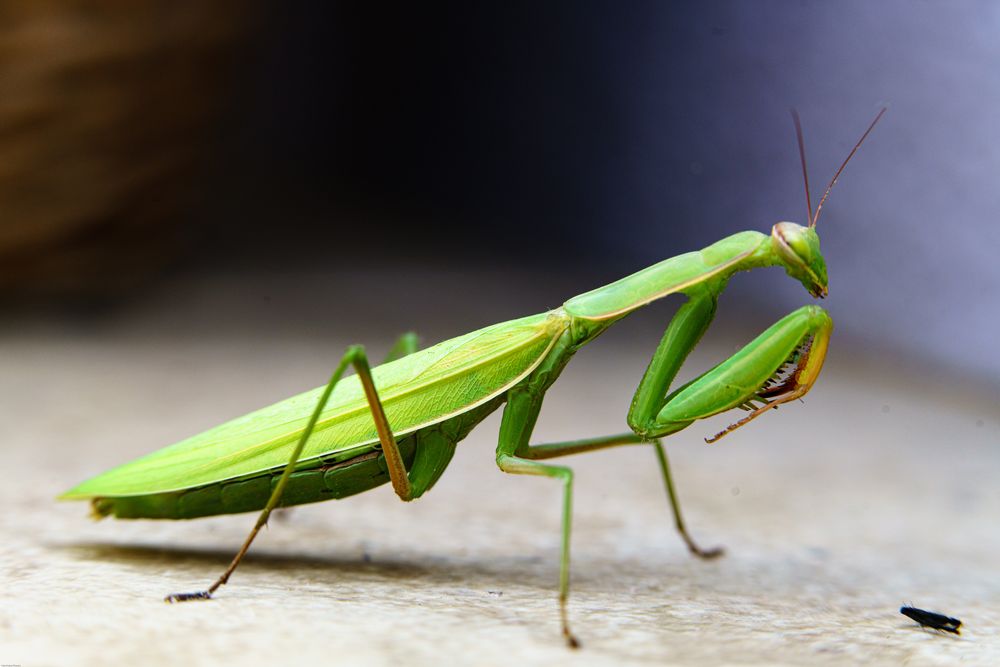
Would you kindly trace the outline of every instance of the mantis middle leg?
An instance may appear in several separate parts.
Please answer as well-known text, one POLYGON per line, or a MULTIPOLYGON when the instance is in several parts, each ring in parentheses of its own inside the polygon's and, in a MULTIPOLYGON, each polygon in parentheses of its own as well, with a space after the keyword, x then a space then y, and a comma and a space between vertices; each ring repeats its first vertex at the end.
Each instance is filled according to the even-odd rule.
MULTIPOLYGON (((541 460, 624 445, 647 444, 641 437, 630 433, 555 443, 529 445, 527 441, 541 405, 540 397, 529 395, 509 399, 501 427, 501 439, 497 451, 497 463, 502 471, 513 474, 527 474, 553 477, 561 480, 564 488, 562 515, 559 597, 562 632, 571 647, 578 648, 579 642, 569 629, 567 608, 569 589, 570 543, 572 517, 572 494, 573 472, 569 467, 538 463, 541 460)), ((708 560, 723 554, 722 548, 702 549, 691 538, 685 526, 666 454, 658 439, 649 443, 654 446, 672 510, 676 528, 692 553, 708 560)))
POLYGON ((821 369, 833 322, 822 309, 809 305, 786 316, 730 358, 665 397, 674 377, 693 347, 697 344, 714 316, 716 305, 714 295, 704 294, 690 299, 673 318, 634 396, 627 420, 635 434, 532 446, 528 443, 541 407, 544 389, 529 384, 511 390, 503 415, 496 461, 503 472, 560 478, 564 487, 559 599, 563 634, 571 648, 580 645, 569 629, 567 614, 573 475, 571 468, 540 463, 539 460, 621 445, 653 441, 667 488, 678 529, 693 553, 709 558, 721 554, 721 549, 703 551, 692 541, 685 528, 665 453, 657 438, 680 430, 698 420, 738 406, 752 411, 750 415, 709 440, 714 440, 781 403, 803 396, 812 386, 821 369), (796 370, 792 375, 780 376, 779 371, 793 363, 796 370), (759 408, 753 401, 764 403, 759 408))
POLYGON ((664 447, 659 439, 646 440, 631 432, 621 434, 569 441, 526 446, 516 453, 519 457, 531 460, 540 460, 594 451, 624 445, 651 444, 654 448, 663 481, 674 519, 676 529, 692 554, 704 559, 711 559, 723 555, 724 551, 720 546, 705 550, 696 543, 687 530, 681 511, 676 487, 672 477, 670 465, 664 447))

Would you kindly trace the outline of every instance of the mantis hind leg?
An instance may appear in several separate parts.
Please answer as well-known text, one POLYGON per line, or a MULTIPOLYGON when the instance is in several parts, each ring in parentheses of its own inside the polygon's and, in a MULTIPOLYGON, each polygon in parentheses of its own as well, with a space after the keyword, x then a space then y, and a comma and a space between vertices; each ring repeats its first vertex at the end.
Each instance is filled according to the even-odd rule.
POLYGON ((389 351, 383 360, 383 364, 392 362, 416 352, 419 348, 419 338, 415 332, 406 332, 399 337, 389 351))
MULTIPOLYGON (((392 362, 414 353, 419 350, 419 338, 415 332, 405 332, 396 340, 381 362, 384 364, 392 362)), ((273 515, 275 519, 282 520, 286 519, 294 509, 291 507, 276 507, 273 511, 273 515)))
MULTIPOLYGON (((384 364, 392 362, 414 353, 419 350, 419 338, 415 332, 405 332, 396 340, 381 362, 384 364)), ((273 516, 279 520, 283 520, 287 518, 294 509, 291 507, 276 507, 273 511, 273 516)))
POLYGON ((216 590, 226 583, 247 552, 254 539, 280 501, 291 474, 334 388, 346 370, 348 365, 352 365, 360 378, 379 437, 394 491, 405 501, 414 498, 414 488, 409 479, 401 453, 390 428, 372 379, 370 369, 363 346, 353 345, 345 352, 324 390, 268 501, 241 547, 223 574, 204 591, 169 595, 165 599, 169 602, 179 602, 198 599, 209 599, 216 590))

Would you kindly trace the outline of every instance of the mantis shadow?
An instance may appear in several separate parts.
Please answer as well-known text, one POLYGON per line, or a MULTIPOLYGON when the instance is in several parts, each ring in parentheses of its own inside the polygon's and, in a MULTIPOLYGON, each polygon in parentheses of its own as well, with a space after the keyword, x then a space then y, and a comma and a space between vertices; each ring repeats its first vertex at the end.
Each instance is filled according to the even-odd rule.
MULTIPOLYGON (((370 554, 366 549, 362 553, 318 555, 257 550, 247 554, 240 570, 288 574, 290 584, 306 576, 316 584, 375 581, 422 582, 429 584, 449 584, 494 591, 501 582, 517 581, 518 585, 548 591, 552 589, 552 567, 537 557, 511 557, 484 562, 421 554, 370 554)), ((159 544, 138 544, 126 545, 97 542, 48 545, 82 560, 97 561, 154 571, 158 574, 171 569, 183 570, 186 577, 193 571, 205 571, 205 576, 211 578, 225 567, 234 555, 231 549, 168 546, 159 544)))

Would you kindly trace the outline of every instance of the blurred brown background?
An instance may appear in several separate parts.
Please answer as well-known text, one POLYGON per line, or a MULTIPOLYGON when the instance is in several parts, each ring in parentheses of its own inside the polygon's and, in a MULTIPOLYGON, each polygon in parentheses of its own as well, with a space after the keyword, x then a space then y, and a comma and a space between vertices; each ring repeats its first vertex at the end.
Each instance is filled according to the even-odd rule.
POLYGON ((190 197, 225 106, 248 50, 255 21, 242 2, 184 3, 144 2, 86 3, 13 1, 0 6, 0 194, 0 290, 9 295, 70 295, 120 292, 138 279, 148 279, 176 260, 190 197))

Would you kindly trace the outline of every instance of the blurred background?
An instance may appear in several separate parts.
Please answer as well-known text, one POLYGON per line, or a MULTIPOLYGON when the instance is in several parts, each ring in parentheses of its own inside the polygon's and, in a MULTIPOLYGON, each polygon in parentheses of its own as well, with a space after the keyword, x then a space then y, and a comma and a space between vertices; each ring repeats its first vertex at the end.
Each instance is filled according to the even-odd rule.
MULTIPOLYGON (((992 349, 999 323, 1000 261, 998 132, 993 102, 1000 97, 1000 7, 989 3, 711 2, 681 7, 666 3, 447 3, 393 7, 363 3, 127 2, 101 7, 69 2, 9 2, 0 11, 0 289, 9 314, 30 312, 100 319, 219 276, 265 275, 270 298, 285 302, 307 286, 327 296, 301 305, 305 327, 318 311, 350 317, 347 292, 366 290, 366 302, 391 286, 343 285, 353 266, 381 267, 409 275, 495 268, 500 275, 550 274, 559 286, 536 301, 522 294, 520 312, 534 311, 654 262, 744 229, 767 231, 776 220, 805 220, 805 203, 789 108, 797 107, 803 119, 815 199, 881 105, 890 110, 835 189, 819 227, 831 274, 830 306, 841 334, 875 349, 998 386, 1000 358, 992 349)), ((805 293, 775 272, 735 280, 725 304, 766 322, 806 301, 805 293)), ((450 288, 490 319, 489 297, 450 288)), ((187 321, 189 331, 227 323, 187 321)))
MULTIPOLYGON (((162 605, 162 596, 216 577, 248 530, 248 515, 183 522, 88 522, 83 503, 54 503, 56 494, 108 468, 325 381, 346 344, 365 343, 376 360, 402 331, 416 330, 426 344, 545 309, 658 261, 748 228, 766 233, 777 220, 806 221, 806 205, 790 107, 802 116, 814 201, 880 108, 889 110, 845 171, 819 221, 836 329, 822 378, 805 402, 761 419, 709 448, 700 441, 733 420, 724 414, 668 440, 682 502, 696 540, 728 547, 725 559, 694 563, 674 533, 650 452, 635 446, 576 458, 572 617, 584 645, 579 664, 1000 664, 1000 487, 1000 261, 1000 121, 1000 4, 993 2, 574 2, 432 3, 9 0, 0 4, 0 455, 8 475, 0 490, 0 661, 4 664, 175 664, 179 645, 191 664, 344 660, 351 664, 480 664, 560 664, 566 658, 555 615, 560 490, 551 481, 501 475, 493 459, 499 414, 473 432, 432 494, 404 506, 387 490, 302 508, 261 536, 224 595, 212 604, 162 605), (953 640, 922 632, 896 612, 904 602, 962 618, 967 634, 953 640)), ((534 437, 540 442, 623 431, 629 399, 679 298, 667 299, 625 319, 578 356, 549 393, 534 437)), ((812 300, 799 285, 774 268, 738 275, 722 297, 716 322, 681 373, 688 378, 726 357, 780 316, 812 300)))

